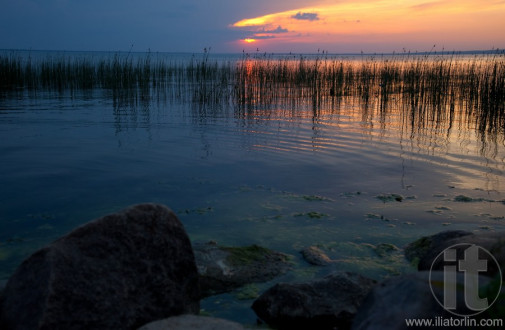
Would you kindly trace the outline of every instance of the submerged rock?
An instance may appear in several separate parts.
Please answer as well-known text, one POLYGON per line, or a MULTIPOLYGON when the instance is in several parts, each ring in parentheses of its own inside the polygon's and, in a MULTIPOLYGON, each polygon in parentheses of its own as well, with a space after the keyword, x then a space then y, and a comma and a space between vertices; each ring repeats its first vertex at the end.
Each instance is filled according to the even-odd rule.
POLYGON ((252 308, 260 318, 270 326, 280 329, 345 329, 349 328, 360 304, 376 282, 372 280, 355 273, 343 272, 337 272, 315 281, 304 283, 280 283, 267 290, 253 303, 252 308))
POLYGON ((240 324, 226 320, 217 318, 203 316, 189 315, 182 315, 152 322, 141 327, 137 330, 168 330, 172 329, 181 330, 244 330, 245 328, 240 324))
POLYGON ((202 297, 231 291, 237 288, 250 283, 267 281, 286 272, 291 267, 290 259, 288 255, 255 245, 243 247, 233 247, 219 246, 214 242, 210 242, 205 244, 194 244, 194 252, 200 278, 200 285, 202 297))
POLYGON ((150 321, 176 315, 199 312, 199 302, 198 275, 191 244, 182 224, 171 210, 162 205, 150 204, 141 204, 101 218, 84 225, 36 252, 22 263, 8 282, 0 301, 0 329, 134 329, 150 321))
POLYGON ((309 263, 313 265, 320 266, 325 266, 335 262, 335 261, 331 260, 322 250, 315 246, 310 246, 306 248, 305 248, 300 252, 305 260, 309 263))

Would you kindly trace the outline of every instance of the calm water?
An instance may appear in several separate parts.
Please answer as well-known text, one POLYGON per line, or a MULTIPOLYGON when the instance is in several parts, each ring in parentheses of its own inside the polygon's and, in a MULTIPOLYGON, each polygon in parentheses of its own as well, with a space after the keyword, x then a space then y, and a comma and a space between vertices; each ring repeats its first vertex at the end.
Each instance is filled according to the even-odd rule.
MULTIPOLYGON (((390 243, 401 247, 423 235, 450 229, 464 229, 474 231, 503 230, 505 221, 505 148, 503 134, 488 136, 479 133, 472 121, 459 116, 422 126, 410 123, 401 105, 393 105, 386 113, 373 103, 365 109, 354 100, 346 99, 337 104, 324 104, 316 109, 310 104, 298 103, 292 106, 241 108, 226 104, 206 105, 156 97, 119 102, 106 90, 57 93, 48 91, 5 93, 0 97, 0 279, 6 280, 21 261, 37 249, 85 222, 136 203, 153 202, 166 204, 177 213, 193 242, 215 240, 224 245, 258 244, 294 255, 294 271, 279 280, 295 280, 319 276, 326 271, 306 265, 298 253, 305 246, 320 245, 331 257, 343 261, 334 268, 362 271, 379 278, 410 269, 400 256, 385 260, 378 257, 371 247, 380 243, 390 243), (377 197, 401 194, 402 202, 377 197), (462 196, 472 198, 471 202, 461 202, 462 196)), ((249 310, 250 300, 237 300, 235 293, 206 299, 201 307, 212 314, 249 323, 254 323, 254 314, 249 310)), ((269 284, 252 289, 263 290, 269 284)))

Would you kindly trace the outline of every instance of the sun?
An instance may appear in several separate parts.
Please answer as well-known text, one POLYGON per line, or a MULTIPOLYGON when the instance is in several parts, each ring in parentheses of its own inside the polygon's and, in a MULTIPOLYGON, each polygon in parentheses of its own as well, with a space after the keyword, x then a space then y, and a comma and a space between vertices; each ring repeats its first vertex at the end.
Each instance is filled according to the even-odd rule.
POLYGON ((256 39, 252 38, 247 38, 243 39, 244 42, 249 43, 253 43, 257 41, 256 39))

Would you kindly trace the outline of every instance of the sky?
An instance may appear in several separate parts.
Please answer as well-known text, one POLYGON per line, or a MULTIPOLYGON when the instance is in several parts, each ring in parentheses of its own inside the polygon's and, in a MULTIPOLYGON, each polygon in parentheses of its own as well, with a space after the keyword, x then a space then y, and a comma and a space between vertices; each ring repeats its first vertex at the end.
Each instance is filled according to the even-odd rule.
POLYGON ((505 0, 285 0, 0 0, 0 49, 66 50, 71 51, 120 51, 199 52, 210 48, 213 53, 265 52, 270 53, 314 53, 325 51, 332 53, 380 53, 410 51, 430 51, 435 45, 435 50, 479 50, 505 47, 505 0))

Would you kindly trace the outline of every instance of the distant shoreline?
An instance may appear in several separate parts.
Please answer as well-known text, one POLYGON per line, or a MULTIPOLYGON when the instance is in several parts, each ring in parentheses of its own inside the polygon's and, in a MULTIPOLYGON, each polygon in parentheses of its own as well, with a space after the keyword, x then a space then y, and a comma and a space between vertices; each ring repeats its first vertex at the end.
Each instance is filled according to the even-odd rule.
MULTIPOLYGON (((218 53, 208 52, 212 56, 241 56, 245 54, 250 54, 281 56, 297 56, 301 55, 310 56, 386 56, 417 55, 478 55, 501 54, 505 54, 505 49, 497 48, 496 49, 478 50, 445 50, 415 51, 407 50, 399 52, 357 52, 341 53, 313 52, 315 53, 293 52, 286 53, 284 52, 268 52, 262 51, 241 53, 243 52, 231 53, 218 53)), ((201 52, 180 52, 158 51, 152 51, 148 50, 144 51, 106 50, 54 50, 32 49, 0 49, 0 52, 4 53, 9 52, 25 52, 48 53, 67 53, 71 54, 84 53, 122 54, 145 54, 149 53, 153 54, 182 55, 200 55, 206 53, 202 50, 201 52)))

